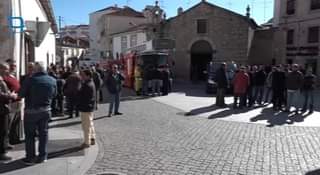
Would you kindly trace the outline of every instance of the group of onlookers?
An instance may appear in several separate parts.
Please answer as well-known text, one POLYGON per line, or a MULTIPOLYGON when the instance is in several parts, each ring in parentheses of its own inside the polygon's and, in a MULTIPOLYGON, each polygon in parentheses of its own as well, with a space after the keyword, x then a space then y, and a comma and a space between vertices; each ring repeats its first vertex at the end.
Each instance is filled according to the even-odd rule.
POLYGON ((94 111, 98 108, 98 102, 103 100, 102 85, 105 84, 110 95, 110 105, 108 117, 115 115, 122 115, 119 111, 120 97, 120 92, 124 78, 119 71, 117 65, 113 65, 111 70, 102 70, 99 65, 88 67, 83 67, 78 70, 68 67, 64 68, 56 65, 51 65, 47 70, 41 62, 32 63, 28 63, 26 74, 19 79, 15 77, 15 65, 14 61, 9 59, 6 63, 0 63, 0 161, 12 159, 6 155, 8 150, 13 148, 12 144, 21 143, 21 121, 23 121, 23 127, 25 139, 25 148, 26 156, 22 161, 28 165, 45 162, 49 156, 47 150, 49 122, 53 116, 63 116, 66 108, 67 115, 71 118, 79 116, 81 117, 83 133, 84 133, 84 142, 80 148, 87 148, 91 145, 95 145, 95 132, 93 124, 94 111), (38 139, 38 155, 36 154, 35 147, 36 136, 38 139))
POLYGON ((291 107, 295 107, 295 113, 298 114, 301 106, 301 109, 302 113, 308 110, 311 114, 314 110, 314 92, 316 85, 316 77, 313 73, 313 69, 309 68, 305 70, 300 66, 296 64, 289 65, 267 66, 259 65, 261 66, 240 66, 232 80, 232 82, 228 82, 226 75, 226 64, 222 63, 220 68, 216 72, 215 80, 217 84, 217 97, 216 102, 217 106, 224 107, 225 105, 224 99, 226 90, 229 86, 233 86, 234 104, 233 103, 234 108, 252 107, 254 105, 262 105, 266 103, 273 103, 273 110, 282 110, 290 113, 291 107), (303 102, 302 106, 300 102, 303 102))
POLYGON ((171 91, 172 81, 171 83, 172 78, 172 74, 170 70, 168 65, 158 66, 158 67, 150 65, 150 66, 145 67, 144 70, 141 70, 141 75, 143 80, 142 85, 142 95, 149 95, 154 96, 167 95, 171 91))

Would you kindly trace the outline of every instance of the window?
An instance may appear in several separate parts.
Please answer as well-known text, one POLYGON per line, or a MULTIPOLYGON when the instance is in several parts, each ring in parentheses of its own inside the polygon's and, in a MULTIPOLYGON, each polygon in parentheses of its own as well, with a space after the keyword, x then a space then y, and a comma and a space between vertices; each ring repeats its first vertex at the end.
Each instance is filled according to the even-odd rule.
POLYGON ((290 30, 288 30, 287 33, 287 44, 293 44, 294 42, 294 30, 292 29, 290 30))
POLYGON ((127 43, 127 36, 122 36, 121 39, 121 50, 123 51, 127 49, 128 48, 127 43))
POLYGON ((201 34, 206 33, 207 33, 207 20, 205 19, 198 19, 197 22, 197 33, 201 34))
POLYGON ((291 15, 295 13, 295 0, 287 0, 287 15, 291 15))
POLYGON ((311 4, 310 8, 311 10, 315 10, 320 9, 320 0, 311 0, 311 4))
POLYGON ((315 27, 310 27, 308 30, 308 43, 318 43, 319 41, 319 27, 317 26, 315 27))
POLYGON ((130 38, 130 47, 133 47, 137 45, 137 34, 133 34, 135 35, 131 35, 130 38))

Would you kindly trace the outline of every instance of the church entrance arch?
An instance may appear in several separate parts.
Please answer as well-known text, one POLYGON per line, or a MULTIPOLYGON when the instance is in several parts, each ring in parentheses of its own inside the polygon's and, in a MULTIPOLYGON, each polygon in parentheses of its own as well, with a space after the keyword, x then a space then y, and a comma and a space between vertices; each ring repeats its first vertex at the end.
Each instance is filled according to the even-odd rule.
POLYGON ((192 81, 205 81, 207 76, 205 72, 207 70, 207 66, 212 59, 213 51, 211 44, 208 41, 204 40, 200 40, 195 42, 194 42, 191 47, 191 53, 190 51, 191 56, 190 75, 190 77, 192 81))

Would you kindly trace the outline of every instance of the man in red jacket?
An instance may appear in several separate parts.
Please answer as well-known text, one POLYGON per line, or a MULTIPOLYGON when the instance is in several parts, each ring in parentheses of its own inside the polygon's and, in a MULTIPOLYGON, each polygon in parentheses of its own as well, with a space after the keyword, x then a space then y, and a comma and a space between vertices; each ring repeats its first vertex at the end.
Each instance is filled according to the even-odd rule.
MULTIPOLYGON (((10 108, 11 110, 9 116, 9 122, 8 127, 9 135, 6 140, 6 144, 8 149, 12 149, 14 147, 10 144, 15 144, 20 142, 19 133, 20 120, 21 120, 20 114, 21 110, 21 99, 13 100, 10 104, 10 108)), ((19 80, 15 77, 16 68, 16 64, 14 60, 12 59, 5 60, 9 66, 9 70, 3 77, 3 78, 7 85, 10 91, 14 93, 18 93, 20 89, 20 84, 19 80)))
POLYGON ((233 81, 234 87, 234 108, 237 108, 238 106, 237 102, 239 97, 240 97, 240 102, 239 106, 240 110, 245 104, 245 95, 250 83, 250 81, 249 77, 247 73, 245 73, 245 68, 243 67, 241 67, 238 73, 237 72, 233 81))

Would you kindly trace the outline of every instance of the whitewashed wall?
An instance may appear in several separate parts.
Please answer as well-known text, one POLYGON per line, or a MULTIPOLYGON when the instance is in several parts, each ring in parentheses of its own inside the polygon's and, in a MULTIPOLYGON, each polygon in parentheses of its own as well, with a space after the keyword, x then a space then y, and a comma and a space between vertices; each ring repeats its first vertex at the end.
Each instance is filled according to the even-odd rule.
MULTIPOLYGON (((40 22, 48 21, 46 14, 39 1, 37 0, 17 0, 12 0, 12 12, 13 16, 21 16, 26 21, 36 21, 37 16, 40 22), (19 5, 19 1, 20 1, 21 5, 19 5)), ((39 61, 43 62, 47 66, 51 63, 55 63, 56 57, 56 43, 55 36, 50 28, 40 46, 35 48, 35 61, 39 61)), ((22 65, 21 72, 23 74, 25 70, 24 63, 25 61, 24 54, 19 53, 21 52, 24 53, 24 50, 20 48, 24 48, 24 36, 19 33, 15 33, 14 57, 17 62, 17 70, 19 70, 22 65), (22 59, 20 61, 20 55, 22 55, 22 59), (21 41, 23 42, 21 46, 21 41), (22 36, 22 40, 21 39, 22 36)))
POLYGON ((139 31, 140 32, 135 32, 125 33, 117 35, 114 36, 112 40, 113 40, 113 48, 112 53, 113 51, 113 56, 115 59, 118 52, 118 54, 122 53, 121 47, 122 48, 121 44, 121 40, 122 36, 126 36, 127 38, 127 48, 130 48, 130 36, 136 34, 137 36, 137 44, 136 46, 144 44, 147 40, 147 37, 145 32, 139 31))

